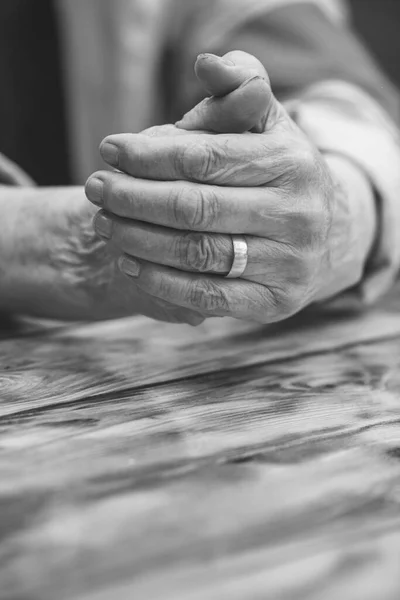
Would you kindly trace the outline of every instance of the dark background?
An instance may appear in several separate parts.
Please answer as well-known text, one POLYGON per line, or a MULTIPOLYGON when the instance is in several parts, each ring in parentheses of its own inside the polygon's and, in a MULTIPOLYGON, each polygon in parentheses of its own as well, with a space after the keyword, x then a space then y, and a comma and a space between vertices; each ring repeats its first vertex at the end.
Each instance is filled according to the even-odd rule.
POLYGON ((353 15, 354 23, 360 35, 367 43, 370 49, 379 61, 393 81, 400 87, 400 0, 350 0, 350 4, 353 10, 353 15))

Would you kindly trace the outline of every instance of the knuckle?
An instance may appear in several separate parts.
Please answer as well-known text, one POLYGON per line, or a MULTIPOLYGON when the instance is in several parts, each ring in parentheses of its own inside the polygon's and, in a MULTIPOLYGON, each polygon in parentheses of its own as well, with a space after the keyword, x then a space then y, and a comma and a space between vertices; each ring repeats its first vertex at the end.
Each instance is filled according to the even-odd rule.
POLYGON ((202 273, 214 271, 217 265, 217 261, 216 250, 209 235, 204 234, 188 233, 180 238, 177 249, 179 262, 191 270, 202 273))
POLYGON ((195 177, 197 176, 200 180, 206 182, 210 181, 213 175, 218 167, 218 153, 216 153, 212 145, 207 142, 202 144, 197 167, 198 174, 195 173, 195 177))
POLYGON ((199 143, 189 145, 182 151, 178 151, 176 155, 176 165, 177 172, 182 173, 184 178, 189 180, 210 183, 221 168, 224 157, 223 153, 219 150, 215 144, 207 140, 204 140, 199 143))
POLYGON ((188 289, 188 301, 192 307, 202 312, 225 313, 229 311, 229 302, 224 291, 211 282, 206 280, 202 280, 198 281, 192 282, 188 289))
POLYGON ((172 198, 172 207, 173 217, 175 221, 189 231, 205 231, 212 228, 217 219, 218 209, 218 197, 215 191, 206 191, 200 188, 194 188, 187 186, 180 189, 177 195, 172 198))

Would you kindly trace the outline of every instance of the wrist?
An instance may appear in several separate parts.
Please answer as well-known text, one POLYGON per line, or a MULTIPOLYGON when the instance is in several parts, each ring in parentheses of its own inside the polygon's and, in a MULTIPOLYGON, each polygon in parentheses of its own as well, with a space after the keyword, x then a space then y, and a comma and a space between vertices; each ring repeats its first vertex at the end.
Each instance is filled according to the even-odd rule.
POLYGON ((330 261, 333 265, 331 277, 319 294, 317 300, 325 300, 337 294, 358 284, 361 280, 374 247, 378 230, 378 215, 376 197, 372 184, 362 169, 355 163, 343 155, 325 154, 324 157, 333 181, 333 210, 330 240, 332 245, 329 249, 330 261))

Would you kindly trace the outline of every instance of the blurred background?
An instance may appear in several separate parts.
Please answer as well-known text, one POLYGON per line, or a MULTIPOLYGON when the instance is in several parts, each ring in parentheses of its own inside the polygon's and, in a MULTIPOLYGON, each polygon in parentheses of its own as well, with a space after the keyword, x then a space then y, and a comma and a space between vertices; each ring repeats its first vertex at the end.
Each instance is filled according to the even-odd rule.
POLYGON ((367 43, 367 44, 393 81, 400 87, 400 37, 399 33, 400 23, 400 0, 350 0, 349 3, 353 12, 353 22, 359 34, 367 43))
MULTIPOLYGON (((0 37, 0 73, 6 73, 10 80, 2 81, 2 89, 8 92, 0 94, 0 150, 18 162, 42 185, 67 184, 71 182, 67 152, 65 110, 60 65, 61 60, 59 44, 56 33, 56 18, 53 0, 1 0, 0 37), (45 163, 35 160, 35 141, 39 137, 50 150, 45 163), (39 73, 29 68, 32 62, 43 65, 39 73), (12 72, 6 66, 10 64, 17 65, 12 72), (38 120, 38 106, 44 119, 38 120), (21 145, 21 138, 26 142, 21 145)), ((394 83, 400 87, 400 0, 349 0, 353 13, 354 24, 359 34, 365 41, 394 83)))

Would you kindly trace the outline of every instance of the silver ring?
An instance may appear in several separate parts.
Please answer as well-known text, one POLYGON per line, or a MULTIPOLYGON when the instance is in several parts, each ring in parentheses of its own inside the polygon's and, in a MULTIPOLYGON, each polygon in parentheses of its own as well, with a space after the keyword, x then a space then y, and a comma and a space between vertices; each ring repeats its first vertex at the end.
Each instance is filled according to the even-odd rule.
POLYGON ((232 235, 233 249, 234 254, 232 267, 226 278, 240 278, 243 274, 246 268, 248 260, 248 247, 247 242, 244 236, 238 235, 232 235))

